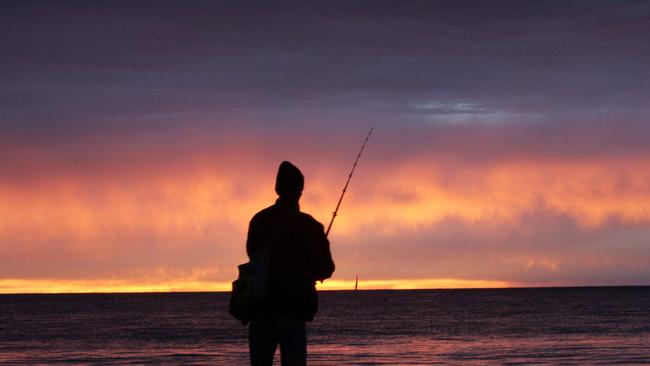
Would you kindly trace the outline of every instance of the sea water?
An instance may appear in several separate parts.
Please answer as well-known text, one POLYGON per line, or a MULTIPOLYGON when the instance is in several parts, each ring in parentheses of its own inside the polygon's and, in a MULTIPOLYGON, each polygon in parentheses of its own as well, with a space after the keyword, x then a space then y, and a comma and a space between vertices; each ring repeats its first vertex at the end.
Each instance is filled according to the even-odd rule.
MULTIPOLYGON (((594 287, 586 288, 495 289, 483 290, 353 291, 320 292, 321 307, 314 321, 308 324, 308 362, 313 365, 379 365, 472 364, 650 364, 650 287, 594 287)), ((247 329, 227 314, 228 293, 154 293, 141 294, 0 295, 0 362, 15 364, 61 363, 132 364, 214 364, 235 365, 248 363, 247 329)))

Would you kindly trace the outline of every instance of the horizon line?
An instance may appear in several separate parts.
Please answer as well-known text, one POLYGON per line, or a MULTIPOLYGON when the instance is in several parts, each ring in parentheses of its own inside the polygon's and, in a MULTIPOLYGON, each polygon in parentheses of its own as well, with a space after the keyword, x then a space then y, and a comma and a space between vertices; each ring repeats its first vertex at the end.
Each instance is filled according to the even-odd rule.
MULTIPOLYGON (((468 287, 448 288, 385 288, 353 289, 320 289, 319 292, 357 292, 361 291, 365 292, 382 291, 452 291, 475 290, 515 290, 538 289, 555 289, 588 288, 602 288, 625 287, 650 287, 650 284, 636 285, 610 285, 605 284, 601 285, 561 285, 539 286, 490 287, 478 287, 472 288, 468 287)), ((179 294, 204 293, 227 294, 232 291, 220 290, 171 290, 169 291, 89 291, 67 292, 0 292, 0 296, 9 295, 83 295, 104 294, 108 295, 115 294, 179 294)))

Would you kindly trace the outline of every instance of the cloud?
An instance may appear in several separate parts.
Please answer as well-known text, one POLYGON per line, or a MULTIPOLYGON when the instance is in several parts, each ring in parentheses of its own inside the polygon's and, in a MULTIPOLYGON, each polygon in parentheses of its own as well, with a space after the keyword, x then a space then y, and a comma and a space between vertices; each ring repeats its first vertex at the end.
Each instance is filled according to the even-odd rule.
POLYGON ((427 122, 427 114, 413 113, 411 106, 434 101, 447 105, 465 103, 477 106, 508 122, 537 121, 552 122, 570 114, 573 120, 636 120, 647 114, 645 77, 649 58, 641 15, 647 10, 647 4, 608 2, 587 7, 575 1, 564 5, 502 2, 485 5, 471 1, 456 5, 420 2, 380 6, 375 3, 308 5, 289 2, 271 7, 234 4, 124 4, 111 6, 70 2, 64 6, 42 4, 39 12, 31 4, 9 3, 0 34, 9 51, 0 69, 4 81, 0 91, 7 110, 3 122, 16 131, 43 131, 78 135, 119 128, 126 118, 131 126, 143 123, 146 130, 202 117, 253 115, 282 124, 294 124, 293 118, 321 118, 339 126, 351 120, 372 120, 391 125, 395 119, 407 123, 427 122), (135 116, 148 117, 137 123, 135 116))
POLYGON ((168 282, 183 282, 188 289, 210 281, 228 283, 243 255, 244 226, 252 214, 275 199, 272 186, 277 163, 289 159, 302 168, 308 180, 302 206, 322 221, 327 221, 363 135, 372 124, 377 126, 334 228, 332 243, 338 257, 340 281, 349 281, 357 270, 375 281, 491 281, 528 284, 642 283, 647 278, 650 181, 648 110, 647 104, 650 51, 647 46, 647 3, 603 1, 596 4, 513 1, 301 3, 289 2, 273 4, 147 2, 108 4, 80 2, 52 3, 7 2, 0 18, 0 42, 5 45, 0 75, 0 278, 89 282, 100 287, 106 278, 116 279, 116 286, 151 286, 163 268, 168 282))
POLYGON ((528 217, 520 217, 516 223, 495 223, 487 220, 467 222, 461 218, 450 218, 427 225, 409 227, 387 232, 382 224, 366 227, 359 236, 341 235, 333 250, 339 261, 339 275, 349 278, 360 272, 365 279, 381 277, 387 265, 391 275, 397 278, 462 278, 471 280, 486 279, 509 282, 521 286, 605 284, 643 284, 649 274, 647 264, 650 257, 643 238, 647 231, 644 226, 630 227, 620 223, 594 228, 584 228, 565 216, 545 210, 529 212, 528 217))
MULTIPOLYGON (((340 280, 348 280, 360 271, 367 280, 449 279, 473 281, 485 280, 529 285, 599 283, 639 283, 646 277, 650 254, 646 249, 650 190, 647 162, 577 163, 550 161, 493 163, 482 167, 444 166, 425 156, 414 155, 388 167, 382 162, 365 155, 337 219, 331 239, 340 280)), ((0 218, 1 266, 3 278, 116 279, 142 284, 157 276, 161 268, 170 268, 170 283, 186 277, 172 273, 212 270, 211 281, 226 284, 235 274, 236 265, 245 260, 243 247, 248 219, 258 210, 274 202, 273 182, 278 159, 269 155, 247 153, 239 160, 228 160, 219 155, 188 155, 172 164, 158 162, 147 166, 140 163, 118 169, 109 163, 109 171, 91 170, 80 175, 66 175, 47 170, 37 179, 0 185, 0 218)), ((297 160, 308 178, 301 207, 326 224, 349 166, 351 154, 334 165, 323 164, 318 150, 297 160)))

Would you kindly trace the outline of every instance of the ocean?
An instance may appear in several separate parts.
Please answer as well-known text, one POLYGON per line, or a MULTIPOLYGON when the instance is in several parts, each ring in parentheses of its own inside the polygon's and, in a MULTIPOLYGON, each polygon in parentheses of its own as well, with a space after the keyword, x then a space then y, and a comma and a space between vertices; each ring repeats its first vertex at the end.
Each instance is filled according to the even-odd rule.
MULTIPOLYGON (((321 308, 314 321, 308 325, 308 364, 315 365, 533 364, 650 364, 650 287, 588 287, 574 288, 354 291, 320 292, 321 308)), ((247 329, 227 314, 228 293, 152 293, 148 294, 102 294, 0 295, 0 363, 19 364, 68 363, 99 364, 203 364, 247 365, 247 329)))

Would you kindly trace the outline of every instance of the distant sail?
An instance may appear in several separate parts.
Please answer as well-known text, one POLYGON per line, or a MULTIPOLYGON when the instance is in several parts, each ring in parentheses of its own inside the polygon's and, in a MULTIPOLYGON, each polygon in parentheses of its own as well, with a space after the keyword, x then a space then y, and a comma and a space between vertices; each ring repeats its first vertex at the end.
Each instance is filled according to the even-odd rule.
POLYGON ((356 291, 358 288, 358 274, 356 274, 355 281, 355 285, 354 290, 356 291))

